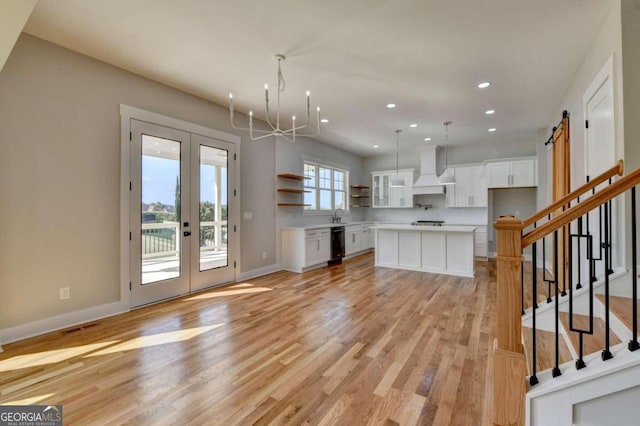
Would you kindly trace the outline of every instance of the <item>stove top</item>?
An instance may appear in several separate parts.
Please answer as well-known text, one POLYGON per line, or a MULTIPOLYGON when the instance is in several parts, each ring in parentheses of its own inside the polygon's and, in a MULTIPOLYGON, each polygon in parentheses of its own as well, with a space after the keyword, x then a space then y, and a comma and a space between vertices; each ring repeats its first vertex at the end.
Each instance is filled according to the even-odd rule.
POLYGON ((411 222, 411 225, 418 226, 442 226, 445 222, 441 220, 419 220, 417 221, 411 222))

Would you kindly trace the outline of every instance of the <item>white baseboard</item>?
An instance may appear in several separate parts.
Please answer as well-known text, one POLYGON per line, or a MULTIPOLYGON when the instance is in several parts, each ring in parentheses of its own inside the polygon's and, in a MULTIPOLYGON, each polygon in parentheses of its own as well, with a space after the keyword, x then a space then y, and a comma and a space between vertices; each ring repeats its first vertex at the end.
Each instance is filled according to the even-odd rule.
POLYGON ((240 273, 236 278, 236 281, 240 281, 255 278, 277 272, 283 270, 282 264, 275 264, 269 265, 264 267, 258 268, 240 273))
POLYGON ((128 306, 119 301, 68 313, 3 329, 0 329, 0 343, 6 344, 36 336, 84 323, 127 312, 130 310, 128 306))

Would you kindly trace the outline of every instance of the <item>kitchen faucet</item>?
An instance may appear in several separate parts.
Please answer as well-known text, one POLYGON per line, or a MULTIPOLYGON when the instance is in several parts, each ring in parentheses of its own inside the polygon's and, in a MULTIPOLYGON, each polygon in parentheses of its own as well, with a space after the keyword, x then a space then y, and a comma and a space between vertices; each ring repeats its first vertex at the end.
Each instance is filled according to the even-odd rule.
POLYGON ((334 215, 332 218, 332 223, 341 223, 342 219, 342 217, 340 216, 338 216, 338 212, 341 212, 341 214, 344 214, 344 210, 339 208, 335 210, 334 215))

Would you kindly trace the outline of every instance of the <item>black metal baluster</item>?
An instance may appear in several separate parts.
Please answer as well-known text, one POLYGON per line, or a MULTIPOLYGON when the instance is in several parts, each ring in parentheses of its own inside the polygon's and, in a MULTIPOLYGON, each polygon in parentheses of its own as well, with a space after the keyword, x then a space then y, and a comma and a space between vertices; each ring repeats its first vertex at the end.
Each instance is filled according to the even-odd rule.
MULTIPOLYGON (((563 251, 561 256, 562 260, 562 291, 561 296, 564 297, 567 295, 567 276, 566 278, 567 263, 566 254, 567 250, 566 233, 567 235, 569 225, 562 226, 562 232, 563 246, 562 244, 563 251)), ((561 207, 564 214, 565 209, 565 206, 561 207)), ((569 285, 569 289, 571 289, 571 285, 569 285)))
MULTIPOLYGON (((552 302, 551 295, 551 283, 556 279, 552 280, 551 279, 546 277, 546 249, 545 238, 544 236, 542 240, 543 270, 543 279, 548 285, 547 299, 547 303, 551 303, 552 302)), ((549 212, 548 216, 548 220, 552 219, 551 218, 551 214, 549 212)))
MULTIPOLYGON (((611 241, 613 234, 612 222, 613 224, 612 205, 612 200, 607 201, 608 215, 608 228, 609 226, 608 233, 609 237, 608 244, 608 248, 607 253, 609 257, 609 268, 607 268, 607 273, 612 275, 613 271, 612 250, 612 246, 611 241)), ((609 178, 608 184, 611 185, 612 183, 612 178, 609 178)))
MULTIPOLYGON (((521 314, 524 315, 525 313, 525 297, 524 292, 525 294, 524 275, 524 261, 521 268, 521 314)), ((522 230, 521 232, 521 239, 522 237, 522 230)))
MULTIPOLYGON (((536 329, 536 315, 537 303, 535 300, 532 311, 532 344, 533 348, 532 359, 532 374, 529 379, 530 386, 533 386, 539 382, 536 375, 537 369, 537 352, 536 329)), ((532 245, 532 291, 534 296, 537 296, 537 245, 534 241, 532 245)))
POLYGON ((631 187, 631 203, 632 225, 632 303, 632 323, 632 339, 628 345, 628 350, 633 351, 640 349, 640 344, 638 341, 638 322, 637 279, 638 275, 637 268, 637 228, 636 219, 637 221, 636 212, 636 187, 631 187))
POLYGON ((557 228, 554 232, 554 277, 556 278, 555 293, 555 304, 554 308, 555 320, 555 366, 553 367, 552 374, 553 377, 557 377, 562 374, 559 368, 559 291, 557 283, 558 271, 558 231, 557 228))
POLYGON ((607 208, 605 203, 604 216, 604 241, 602 245, 605 249, 604 257, 605 267, 604 281, 605 287, 605 347, 602 353, 603 362, 614 357, 613 356, 610 350, 610 314, 609 291, 609 274, 608 272, 610 267, 609 262, 609 256, 607 250, 609 250, 611 245, 610 244, 609 228, 608 221, 610 220, 608 208, 607 208))
MULTIPOLYGON (((577 242, 578 261, 577 276, 578 274, 577 280, 576 289, 582 289, 581 278, 581 270, 582 266, 581 253, 581 237, 578 237, 577 242)), ((584 218, 580 217, 577 219, 578 233, 581 236, 583 236, 583 219, 584 218)), ((580 197, 577 197, 577 204, 581 203, 580 202, 580 197)))

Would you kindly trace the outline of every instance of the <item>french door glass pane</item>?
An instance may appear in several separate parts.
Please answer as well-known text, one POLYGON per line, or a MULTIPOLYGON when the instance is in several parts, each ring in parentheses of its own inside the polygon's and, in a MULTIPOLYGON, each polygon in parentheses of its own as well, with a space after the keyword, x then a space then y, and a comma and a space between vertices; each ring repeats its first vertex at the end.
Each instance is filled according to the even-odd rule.
POLYGON ((142 134, 141 224, 141 242, 142 284, 149 284, 155 282, 179 277, 181 273, 180 268, 181 249, 180 244, 180 196, 181 192, 180 181, 180 142, 142 134))
POLYGON ((207 146, 200 145, 200 190, 199 213, 199 262, 201 271, 228 266, 227 237, 228 229, 227 225, 228 217, 228 151, 207 146))

